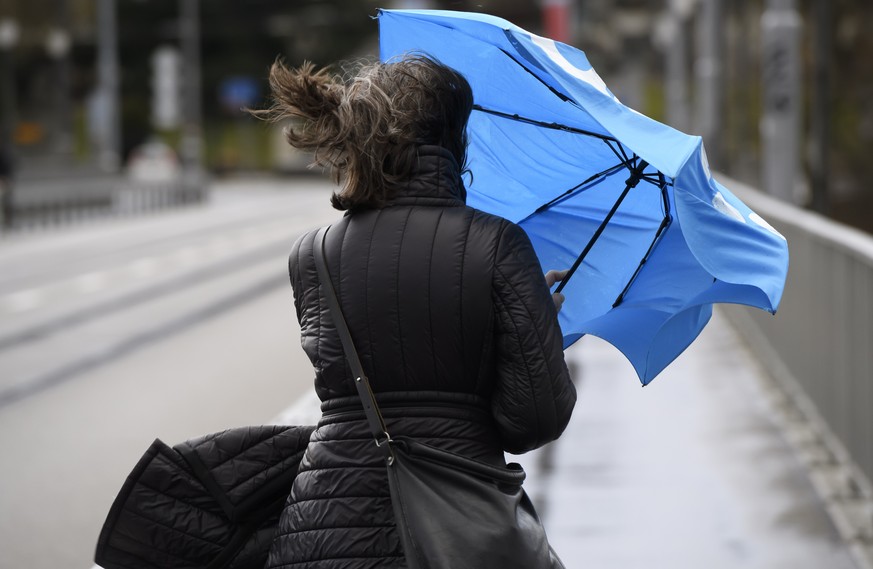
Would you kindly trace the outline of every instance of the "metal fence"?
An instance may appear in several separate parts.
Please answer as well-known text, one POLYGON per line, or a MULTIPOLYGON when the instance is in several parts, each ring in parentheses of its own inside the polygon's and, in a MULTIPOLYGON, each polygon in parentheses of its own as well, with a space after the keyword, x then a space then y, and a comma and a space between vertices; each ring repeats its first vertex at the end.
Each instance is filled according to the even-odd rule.
POLYGON ((110 175, 91 172, 75 172, 62 175, 53 173, 48 175, 26 177, 16 181, 13 187, 4 193, 0 229, 9 230, 35 228, 50 226, 110 215, 129 215, 203 201, 206 196, 206 180, 202 177, 188 179, 183 176, 175 180, 162 182, 136 181, 129 180, 119 175, 110 175))
POLYGON ((873 237, 796 207, 771 199, 735 181, 722 179, 723 183, 774 226, 788 239, 790 250, 790 268, 784 297, 776 317, 750 309, 730 307, 726 312, 777 379, 782 379, 800 407, 821 429, 821 436, 828 439, 838 461, 851 471, 860 492, 873 499, 873 460, 873 237))

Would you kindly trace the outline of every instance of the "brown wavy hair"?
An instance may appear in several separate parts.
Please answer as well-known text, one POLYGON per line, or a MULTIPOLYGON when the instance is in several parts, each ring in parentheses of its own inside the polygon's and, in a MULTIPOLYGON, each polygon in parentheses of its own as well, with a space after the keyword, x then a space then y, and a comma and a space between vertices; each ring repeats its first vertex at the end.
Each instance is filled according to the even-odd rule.
POLYGON ((380 207, 414 175, 419 146, 426 144, 442 146, 451 152, 462 170, 466 170, 466 127, 473 105, 471 86, 460 73, 426 55, 412 54, 393 61, 366 65, 345 79, 307 62, 298 68, 289 68, 279 59, 271 67, 269 78, 273 101, 271 108, 251 112, 258 117, 272 122, 292 118, 292 125, 285 130, 286 141, 293 147, 314 153, 314 165, 328 168, 333 178, 342 188, 330 198, 334 207, 341 210, 380 207))

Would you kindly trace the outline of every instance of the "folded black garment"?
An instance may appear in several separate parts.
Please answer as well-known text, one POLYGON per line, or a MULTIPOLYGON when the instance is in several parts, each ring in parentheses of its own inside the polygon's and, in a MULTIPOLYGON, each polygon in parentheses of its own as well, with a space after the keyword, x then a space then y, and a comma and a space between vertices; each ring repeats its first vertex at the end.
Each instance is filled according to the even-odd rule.
POLYGON ((314 426, 258 426, 231 429, 184 442, 171 448, 158 439, 150 446, 129 475, 112 505, 98 539, 95 562, 106 569, 261 569, 266 561, 275 528, 314 426))

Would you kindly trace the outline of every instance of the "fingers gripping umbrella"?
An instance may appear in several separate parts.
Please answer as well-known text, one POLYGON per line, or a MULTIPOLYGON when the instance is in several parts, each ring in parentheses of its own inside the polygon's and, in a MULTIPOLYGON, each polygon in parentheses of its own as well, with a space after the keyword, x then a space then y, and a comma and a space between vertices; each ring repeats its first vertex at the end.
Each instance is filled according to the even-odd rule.
POLYGON ((572 269, 561 285, 566 299, 559 317, 565 348, 587 333, 612 342, 630 361, 646 385, 697 337, 709 320, 714 302, 746 304, 775 313, 787 275, 788 249, 784 238, 711 176, 700 137, 686 135, 623 106, 594 71, 582 51, 527 32, 502 19, 481 14, 422 10, 396 11, 380 11, 380 48, 383 61, 411 51, 424 52, 463 73, 473 88, 475 107, 469 123, 469 163, 474 175, 468 190, 468 204, 519 223, 529 236, 544 269, 572 269))

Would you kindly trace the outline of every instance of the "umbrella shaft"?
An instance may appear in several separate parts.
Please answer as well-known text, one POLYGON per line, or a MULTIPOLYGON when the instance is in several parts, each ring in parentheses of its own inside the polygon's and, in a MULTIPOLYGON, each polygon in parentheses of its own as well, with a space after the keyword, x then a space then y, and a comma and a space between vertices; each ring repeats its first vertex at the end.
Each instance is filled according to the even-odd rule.
POLYGON ((560 293, 581 264, 616 212, 621 203, 623 202, 630 190, 638 184, 642 176, 642 172, 649 164, 644 160, 640 160, 635 166, 631 168, 631 176, 627 181, 624 189, 619 197, 593 235, 568 272, 566 276, 555 290, 556 293, 560 293))
POLYGON ((666 191, 666 187, 667 183, 663 174, 659 172, 659 187, 662 193, 664 212, 664 217, 649 248, 632 276, 613 304, 613 309, 622 303, 626 294, 648 260, 649 257, 661 238, 663 234, 672 222, 672 216, 670 212, 670 207, 669 198, 666 191))

